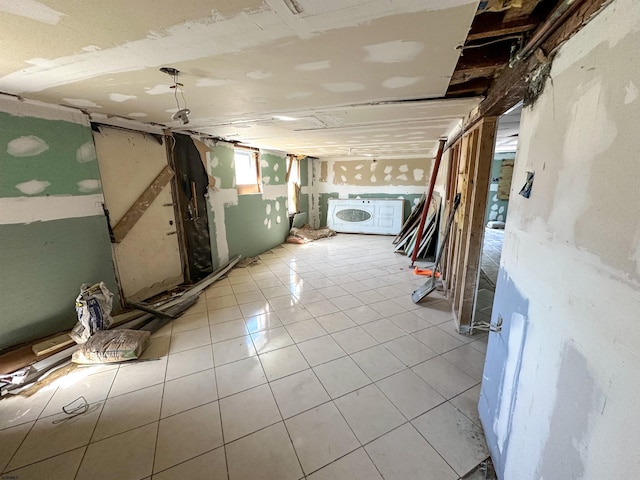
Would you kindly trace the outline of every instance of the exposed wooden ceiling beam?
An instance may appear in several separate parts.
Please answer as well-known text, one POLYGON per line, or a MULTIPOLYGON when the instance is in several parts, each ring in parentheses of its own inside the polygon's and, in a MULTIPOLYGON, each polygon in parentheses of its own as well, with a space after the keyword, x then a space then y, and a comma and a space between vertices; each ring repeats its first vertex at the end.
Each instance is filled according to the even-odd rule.
MULTIPOLYGON (((516 104, 524 98, 528 86, 527 79, 528 75, 541 65, 541 60, 535 55, 531 55, 516 63, 512 68, 505 68, 503 72, 493 83, 489 89, 485 99, 479 106, 476 118, 500 115, 516 104)), ((553 31, 546 35, 542 35, 542 29, 549 29, 550 25, 547 20, 537 29, 532 38, 539 36, 546 39, 538 46, 547 54, 553 53, 558 47, 572 36, 591 20, 600 9, 612 0, 574 0, 579 3, 571 14, 561 23, 552 27, 553 31)), ((553 11, 549 18, 554 18, 553 11)))
POLYGON ((520 34, 534 30, 540 22, 540 19, 531 17, 509 22, 504 22, 501 14, 482 14, 477 16, 473 23, 469 34, 466 40, 466 43, 487 39, 510 35, 520 34))
POLYGON ((527 17, 533 12, 540 2, 540 0, 522 0, 522 6, 519 8, 511 8, 505 12, 504 21, 507 22, 520 18, 527 17))
POLYGON ((503 65, 486 65, 488 66, 483 66, 465 69, 459 69, 454 72, 450 81, 450 85, 457 85, 476 78, 484 78, 482 77, 490 78, 494 77, 496 73, 502 69, 503 65))
POLYGON ((463 83, 452 85, 449 86, 446 96, 449 98, 473 95, 481 95, 485 93, 491 84, 493 78, 485 77, 480 78, 475 78, 463 83))

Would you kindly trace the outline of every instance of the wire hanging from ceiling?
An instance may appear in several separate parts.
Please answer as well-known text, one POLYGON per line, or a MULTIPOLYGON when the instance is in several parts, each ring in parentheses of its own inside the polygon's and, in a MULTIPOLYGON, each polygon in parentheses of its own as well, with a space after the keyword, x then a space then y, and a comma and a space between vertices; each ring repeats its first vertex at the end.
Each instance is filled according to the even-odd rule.
POLYGON ((177 109, 177 111, 170 117, 174 120, 178 120, 183 124, 188 124, 189 122, 190 109, 187 107, 183 89, 183 84, 178 81, 178 78, 180 71, 172 67, 163 67, 159 70, 172 78, 173 83, 170 87, 173 91, 177 109), (180 103, 179 94, 182 99, 182 106, 180 103))

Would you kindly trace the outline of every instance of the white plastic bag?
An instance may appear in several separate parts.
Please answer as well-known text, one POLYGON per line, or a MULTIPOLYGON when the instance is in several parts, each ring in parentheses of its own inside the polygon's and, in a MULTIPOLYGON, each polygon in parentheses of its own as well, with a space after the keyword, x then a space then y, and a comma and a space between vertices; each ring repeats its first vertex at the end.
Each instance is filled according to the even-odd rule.
POLYGON ((76 300, 76 309, 78 318, 78 322, 69 335, 76 343, 81 344, 85 343, 96 331, 108 329, 112 323, 111 314, 113 295, 102 281, 101 282, 93 285, 83 284, 81 287, 80 293, 76 300))

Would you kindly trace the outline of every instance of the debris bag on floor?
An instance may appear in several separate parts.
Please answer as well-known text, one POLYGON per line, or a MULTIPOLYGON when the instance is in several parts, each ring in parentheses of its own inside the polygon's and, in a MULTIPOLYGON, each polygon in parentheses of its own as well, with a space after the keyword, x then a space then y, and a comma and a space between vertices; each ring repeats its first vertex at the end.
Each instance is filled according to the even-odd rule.
POLYGON ((305 243, 323 238, 331 237, 336 235, 336 232, 328 228, 318 229, 314 229, 308 224, 300 228, 291 228, 289 236, 286 241, 289 243, 305 243))
POLYGON ((116 329, 112 330, 99 331, 94 334, 77 350, 73 354, 72 359, 73 363, 86 364, 119 362, 137 359, 147 347, 150 341, 151 332, 140 330, 116 329))
POLYGON ((102 281, 101 282, 93 285, 83 284, 81 287, 80 293, 76 300, 76 310, 78 318, 78 322, 69 335, 76 343, 81 344, 85 343, 96 331, 108 329, 112 323, 111 314, 113 295, 102 281))

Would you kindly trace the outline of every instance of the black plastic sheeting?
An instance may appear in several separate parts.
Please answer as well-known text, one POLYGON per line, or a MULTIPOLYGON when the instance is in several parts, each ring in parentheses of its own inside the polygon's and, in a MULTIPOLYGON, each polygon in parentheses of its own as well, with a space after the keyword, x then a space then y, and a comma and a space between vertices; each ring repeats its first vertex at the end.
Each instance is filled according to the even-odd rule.
POLYGON ((210 238, 207 210, 207 202, 205 196, 209 181, 198 150, 191 138, 187 135, 173 134, 175 142, 173 151, 179 200, 178 207, 184 226, 190 280, 195 282, 200 280, 213 272, 210 238))

